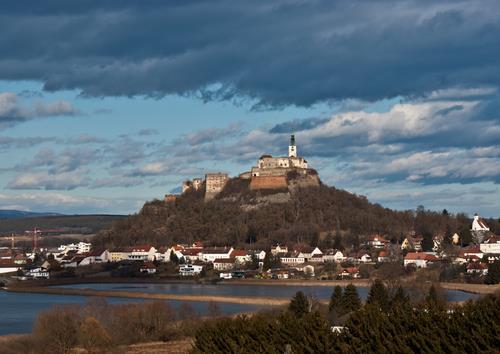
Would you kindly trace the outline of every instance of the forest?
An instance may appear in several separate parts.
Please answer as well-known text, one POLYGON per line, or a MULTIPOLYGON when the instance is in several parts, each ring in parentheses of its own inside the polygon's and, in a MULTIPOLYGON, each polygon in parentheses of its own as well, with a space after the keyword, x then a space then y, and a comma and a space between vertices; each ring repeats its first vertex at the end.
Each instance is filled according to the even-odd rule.
MULTIPOLYGON (((412 230, 425 237, 427 245, 432 244, 432 238, 436 233, 451 234, 458 231, 466 245, 470 240, 470 229, 471 219, 465 214, 452 214, 445 211, 430 211, 419 205, 416 210, 396 211, 369 202, 366 197, 353 194, 346 191, 324 185, 317 187, 297 188, 292 191, 250 191, 247 184, 238 179, 233 179, 218 197, 208 202, 204 201, 204 190, 189 191, 180 196, 173 202, 167 203, 161 200, 154 200, 145 204, 139 213, 115 222, 109 230, 100 232, 96 239, 96 243, 108 247, 115 247, 146 243, 163 246, 179 243, 191 243, 201 239, 206 245, 223 246, 229 245, 248 248, 257 247, 265 249, 276 243, 287 244, 306 244, 329 248, 333 246, 335 235, 340 235, 345 245, 356 247, 368 236, 375 233, 386 235, 393 242, 401 242, 412 230), (284 201, 272 202, 273 196, 283 196, 285 192, 289 197, 284 201)), ((500 221, 491 219, 487 221, 494 232, 500 233, 500 221)))
POLYGON ((492 295, 449 308, 440 301, 436 288, 431 286, 427 297, 421 303, 412 303, 403 289, 399 287, 392 295, 382 282, 375 282, 372 286, 366 303, 362 304, 357 294, 356 287, 350 285, 343 290, 339 287, 335 287, 327 312, 314 308, 314 301, 299 291, 292 299, 287 310, 259 314, 252 316, 241 315, 236 318, 215 319, 200 327, 195 336, 194 353, 385 353, 496 353, 500 347, 500 296, 492 295))

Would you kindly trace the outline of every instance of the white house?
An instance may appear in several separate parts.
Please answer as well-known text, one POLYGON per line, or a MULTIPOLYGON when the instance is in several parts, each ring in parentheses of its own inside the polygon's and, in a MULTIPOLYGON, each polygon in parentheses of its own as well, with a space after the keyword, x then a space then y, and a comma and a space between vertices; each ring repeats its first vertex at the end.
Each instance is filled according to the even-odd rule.
POLYGON ((179 269, 179 274, 182 276, 192 276, 200 274, 203 268, 203 266, 199 265, 185 264, 187 265, 181 265, 179 269))
POLYGON ((40 267, 32 269, 31 269, 26 272, 25 274, 28 278, 29 277, 37 279, 49 279, 50 277, 49 272, 46 268, 40 267))
POLYGON ((156 260, 156 254, 157 252, 156 248, 150 245, 141 245, 139 246, 135 246, 131 247, 129 256, 128 257, 129 261, 130 260, 153 261, 156 260))
POLYGON ((296 252, 293 253, 284 255, 280 257, 280 260, 282 264, 291 265, 303 264, 306 261, 304 257, 299 256, 296 252))
POLYGON ((333 262, 340 263, 344 261, 345 257, 343 253, 341 251, 337 250, 332 250, 334 251, 328 252, 322 256, 325 262, 333 262))
POLYGON ((472 224, 471 231, 490 231, 489 227, 487 225, 483 219, 482 220, 478 214, 475 214, 474 217, 472 224))
POLYGON ((438 261, 438 258, 433 255, 421 252, 410 252, 405 256, 404 261, 404 266, 413 265, 418 268, 426 268, 430 262, 431 263, 438 261))
POLYGON ((284 255, 284 254, 288 253, 288 247, 286 246, 282 246, 278 244, 278 245, 272 247, 271 249, 271 253, 273 256, 280 255, 284 255))
POLYGON ((317 247, 303 247, 296 250, 299 252, 298 257, 302 257, 306 259, 307 260, 316 255, 323 255, 323 252, 317 247))
POLYGON ((79 266, 82 266, 97 263, 102 263, 106 262, 111 261, 111 259, 110 254, 108 250, 98 249, 81 256, 85 256, 85 257, 79 264, 79 266))
POLYGON ((480 251, 486 254, 500 254, 500 236, 496 235, 492 235, 480 244, 480 251))
POLYGON ((225 258, 223 259, 215 259, 213 262, 213 266, 215 270, 219 271, 230 270, 234 268, 235 266, 235 259, 233 258, 225 258))
POLYGON ((232 251, 233 253, 233 247, 229 248, 203 248, 200 254, 201 259, 203 262, 212 263, 216 259, 229 259, 231 256, 232 251))
POLYGON ((234 258, 236 263, 240 264, 244 264, 251 261, 252 257, 251 253, 245 250, 233 250, 233 251, 231 254, 231 258, 234 258))
POLYGON ((359 262, 363 263, 367 263, 372 262, 372 260, 371 256, 367 253, 363 253, 359 258, 359 262))
POLYGON ((385 248, 387 244, 391 243, 387 240, 386 240, 384 236, 376 234, 371 236, 367 243, 369 246, 378 249, 385 248))
POLYGON ((91 247, 91 243, 80 242, 78 243, 73 243, 59 246, 58 251, 61 253, 66 253, 69 251, 75 251, 80 254, 86 253, 90 252, 91 247))

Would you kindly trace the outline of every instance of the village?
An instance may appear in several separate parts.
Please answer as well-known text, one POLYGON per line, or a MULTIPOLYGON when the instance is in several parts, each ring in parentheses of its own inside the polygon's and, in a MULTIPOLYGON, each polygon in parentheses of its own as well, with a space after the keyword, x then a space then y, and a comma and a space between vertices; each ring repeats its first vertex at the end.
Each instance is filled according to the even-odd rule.
POLYGON ((491 233, 483 219, 476 215, 470 228, 475 242, 465 247, 461 246, 460 236, 456 233, 447 240, 444 235, 435 235, 432 250, 424 250, 422 243, 423 237, 414 233, 409 235, 399 244, 393 244, 383 235, 371 235, 356 249, 321 249, 315 246, 295 245, 276 245, 268 249, 239 249, 231 246, 205 247, 202 242, 166 246, 156 245, 139 245, 122 248, 105 249, 94 247, 88 242, 64 244, 56 248, 37 248, 27 253, 16 247, 0 247, 0 273, 18 280, 78 277, 107 274, 113 277, 134 277, 205 278, 209 280, 241 278, 278 279, 310 279, 325 280, 370 278, 375 271, 389 266, 398 268, 407 273, 420 269, 445 269, 451 266, 458 270, 457 279, 464 282, 483 283, 487 278, 489 266, 500 261, 500 236, 491 233))

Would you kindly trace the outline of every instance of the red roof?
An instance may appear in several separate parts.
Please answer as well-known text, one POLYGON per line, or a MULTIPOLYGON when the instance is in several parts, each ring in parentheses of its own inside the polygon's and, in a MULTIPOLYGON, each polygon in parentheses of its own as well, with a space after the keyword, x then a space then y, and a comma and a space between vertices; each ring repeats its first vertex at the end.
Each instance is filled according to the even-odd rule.
POLYGON ((346 272, 350 274, 355 274, 359 272, 358 268, 354 267, 350 267, 342 269, 342 273, 346 272))
POLYGON ((198 248, 194 248, 196 249, 188 248, 190 249, 185 249, 180 251, 183 255, 188 256, 196 256, 202 251, 198 248))
POLYGON ((233 250, 231 254, 231 257, 242 257, 247 256, 247 251, 245 250, 233 250))
POLYGON ((405 256, 405 260, 419 260, 436 261, 439 259, 433 255, 427 254, 428 253, 416 252, 410 252, 405 256))
POLYGON ((489 244, 500 243, 500 236, 496 235, 493 235, 491 236, 484 241, 483 243, 489 244))
POLYGON ((379 257, 387 257, 387 252, 386 251, 382 251, 379 253, 379 257))
POLYGON ((482 263, 474 262, 476 263, 472 263, 468 264, 467 268, 468 270, 470 269, 479 270, 488 269, 487 265, 486 265, 482 263))
POLYGON ((156 266, 151 262, 148 262, 144 263, 141 267, 141 269, 156 269, 156 266))
POLYGON ((132 246, 132 252, 149 252, 152 246, 150 245, 135 245, 137 246, 132 246))

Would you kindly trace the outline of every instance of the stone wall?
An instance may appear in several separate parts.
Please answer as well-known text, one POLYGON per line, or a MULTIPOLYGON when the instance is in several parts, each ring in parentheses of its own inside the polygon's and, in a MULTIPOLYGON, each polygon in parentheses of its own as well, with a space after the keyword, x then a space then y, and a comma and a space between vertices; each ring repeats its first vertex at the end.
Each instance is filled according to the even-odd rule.
POLYGON ((288 187, 287 180, 285 176, 255 176, 251 178, 250 188, 251 190, 268 189, 275 189, 286 188, 288 187))

